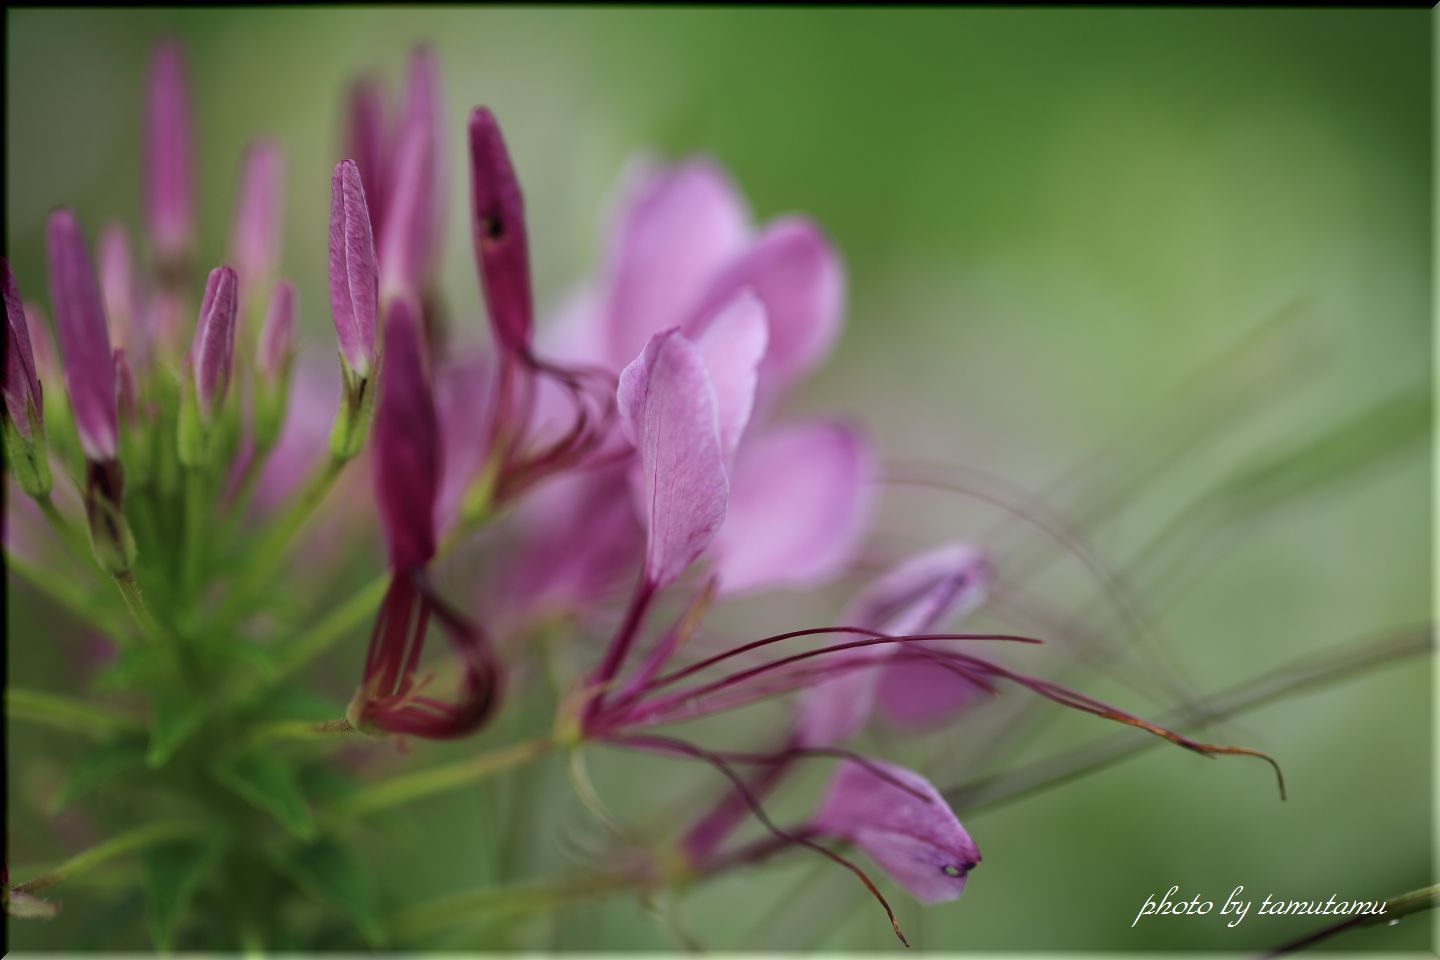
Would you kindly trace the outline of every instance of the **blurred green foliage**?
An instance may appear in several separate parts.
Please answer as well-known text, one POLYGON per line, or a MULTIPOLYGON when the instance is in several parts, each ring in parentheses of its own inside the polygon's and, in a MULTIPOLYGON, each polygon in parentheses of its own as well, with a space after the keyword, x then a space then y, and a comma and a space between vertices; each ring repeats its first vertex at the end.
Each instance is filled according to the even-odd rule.
MULTIPOLYGON (((288 149, 285 271, 296 279, 311 349, 330 351, 324 275, 327 190, 345 81, 372 65, 396 81, 409 45, 432 41, 442 60, 455 135, 445 291, 463 329, 481 327, 465 223, 459 120, 473 103, 489 103, 506 125, 527 192, 542 302, 555 302, 597 258, 606 193, 627 156, 641 148, 714 154, 732 171, 760 218, 804 210, 831 233, 849 263, 851 306, 845 340, 797 407, 842 410, 866 422, 888 457, 978 467, 1024 489, 1043 490, 1074 463, 1141 423, 1159 437, 1203 421, 1174 386, 1289 304, 1301 304, 1274 349, 1301 362, 1247 379, 1244 409, 1199 435, 1185 458, 1133 490, 1102 456, 1085 475, 1117 497, 1094 539, 1148 607, 1163 654, 1120 661, 1153 698, 1084 670, 1071 682, 1137 709, 1173 704, 1159 665, 1169 662, 1189 690, 1216 690, 1350 638, 1430 617, 1430 463, 1426 443, 1400 428, 1394 444, 1354 437, 1361 412, 1427 388, 1430 362, 1431 20, 1422 10, 585 9, 238 9, 6 11, 6 250, 24 291, 43 301, 42 219, 52 205, 72 204, 92 235, 110 217, 137 223, 140 88, 149 44, 167 32, 185 39, 195 80, 204 260, 222 258, 239 154, 247 138, 269 132, 288 149), (1215 489, 1258 503, 1178 588, 1147 597, 1147 569, 1128 566, 1149 537, 1215 489), (1234 491, 1235 478, 1261 479, 1266 458, 1312 445, 1324 458, 1308 471, 1291 463, 1278 495, 1234 491), (1376 461, 1372 470, 1344 470, 1346 453, 1376 461)), ((1434 881, 1432 676, 1419 660, 1266 709, 1211 734, 1272 751, 1287 769, 1292 799, 1280 805, 1261 770, 1162 750, 1093 777, 966 819, 986 858, 957 904, 899 907, 913 942, 942 950, 1257 950, 1308 929, 1305 920, 1157 918, 1129 927, 1144 898, 1170 887, 1221 899, 1235 886, 1290 897, 1386 896, 1434 881)), ((519 876, 563 876, 597 831, 570 798, 561 771, 543 765, 511 781, 400 812, 372 838, 370 869, 391 902, 405 903, 519 876)), ((730 877, 682 898, 679 910, 695 938, 716 948, 890 949, 889 928, 844 873, 796 854, 761 872, 730 877)), ((47 792, 84 749, 15 722, 8 727, 10 866, 54 862, 93 826, 44 815, 47 792)), ((674 949, 665 924, 623 897, 540 921, 478 920, 439 944, 451 948, 674 949)), ((923 744, 891 744, 963 780, 1109 732, 1098 719, 1065 715, 987 759, 980 755, 1014 720, 991 709, 923 744)), ((116 937, 139 903, 124 875, 110 886, 65 888, 61 920, 8 926, 12 948, 144 948, 116 937)), ((647 823, 720 786, 707 772, 606 753, 592 761, 600 791, 624 814, 647 823)), ((63 689, 74 684, 74 651, 55 609, 12 587, 7 664, 12 682, 63 689)), ((890 552, 995 529, 995 512, 965 498, 891 490, 876 540, 890 552)), ((1073 559, 1060 556, 1030 594, 1096 633, 1124 632, 1073 559)), ((844 593, 763 600, 732 614, 734 629, 788 629, 833 617, 844 593)), ((1425 917, 1336 941, 1335 948, 1414 949, 1433 943, 1425 917)), ((359 635, 318 680, 343 696, 359 670, 359 635)), ((486 742, 503 743, 508 725, 548 705, 516 701, 486 742)), ((803 811, 813 793, 799 787, 781 812, 803 811)), ((417 747, 426 760, 476 746, 417 747)), ((1068 488, 1050 505, 1063 514, 1079 501, 1068 488)), ((783 714, 756 718, 757 738, 783 714)), ((1398 416, 1430 422, 1402 402, 1398 416)))

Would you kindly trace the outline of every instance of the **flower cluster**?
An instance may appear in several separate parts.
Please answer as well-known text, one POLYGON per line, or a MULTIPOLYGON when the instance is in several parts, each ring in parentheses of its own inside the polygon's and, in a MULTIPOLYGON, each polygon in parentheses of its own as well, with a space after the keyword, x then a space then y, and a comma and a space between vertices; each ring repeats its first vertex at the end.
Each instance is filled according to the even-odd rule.
MULTIPOLYGON (((50 499, 56 476, 76 478, 94 562, 118 587, 141 635, 138 674, 157 696, 148 764, 162 769, 193 734, 215 729, 209 704, 184 723, 170 724, 164 679, 179 675, 194 699, 226 701, 237 658, 219 647, 266 648, 264 598, 307 519, 351 461, 368 460, 387 561, 367 650, 346 715, 327 730, 448 740, 476 732, 523 689, 505 689, 531 637, 561 621, 588 666, 560 705, 549 747, 603 744, 708 763, 728 781, 676 842, 687 875, 700 876, 800 845, 849 868, 890 912, 876 884, 842 851, 853 846, 920 902, 956 899, 982 855, 937 788, 919 774, 846 747, 875 719, 905 728, 932 728, 959 720, 973 703, 1011 684, 1080 711, 1140 727, 1202 754, 1251 752, 1200 743, 974 652, 981 643, 1038 643, 1020 635, 950 632, 983 602, 997 571, 976 545, 948 542, 902 562, 856 594, 835 626, 795 629, 721 648, 705 635, 707 614, 732 598, 833 584, 852 567, 869 522, 878 457, 864 431, 840 419, 788 417, 784 398, 825 359, 842 326, 846 271, 820 227, 801 216, 756 225, 728 176, 708 159, 634 166, 620 195, 601 268, 538 334, 522 185, 494 114, 479 106, 468 117, 469 218, 491 349, 475 357, 452 348, 436 284, 447 197, 447 133, 436 57, 417 51, 395 116, 378 81, 360 80, 348 98, 346 154, 331 172, 327 291, 342 375, 327 451, 287 467, 286 496, 266 503, 254 486, 281 459, 289 430, 318 418, 296 361, 297 287, 280 277, 283 159, 275 143, 257 140, 244 157, 228 264, 214 267, 198 289, 189 106, 180 50, 166 45, 155 55, 147 103, 145 185, 148 269, 141 269, 122 226, 101 231, 98 272, 75 214, 57 209, 47 224, 48 281, 59 365, 42 321, 6 265, 5 457, 15 482, 64 533, 69 521, 50 499), (793 720, 760 750, 711 749, 660 729, 793 694, 793 720), (487 526, 506 530, 505 553, 470 595, 444 597, 431 568, 487 526), (781 829, 765 814, 764 799, 806 758, 838 762, 806 821, 781 829), (448 641, 455 690, 440 693, 423 654, 433 621, 448 641), (215 532, 249 518, 259 523, 239 554, 216 546, 215 532), (735 829, 753 814, 771 839, 739 844, 735 829)), ((254 798, 261 758, 243 754, 216 776, 254 798)))

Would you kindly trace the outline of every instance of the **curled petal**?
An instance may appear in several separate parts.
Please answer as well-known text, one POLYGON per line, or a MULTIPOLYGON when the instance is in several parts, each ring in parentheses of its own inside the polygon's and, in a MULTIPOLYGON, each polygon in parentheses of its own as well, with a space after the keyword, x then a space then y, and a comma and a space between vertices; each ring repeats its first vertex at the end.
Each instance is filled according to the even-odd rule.
POLYGON ((477 730, 497 707, 501 690, 501 669, 494 657, 488 638, 480 627, 454 611, 416 577, 399 573, 391 582, 373 630, 362 683, 350 711, 362 727, 430 739, 453 739, 477 730), (424 694, 424 681, 416 678, 431 617, 438 619, 461 669, 459 694, 452 702, 424 694))
MULTIPOLYGON (((748 235, 748 214, 731 181, 717 165, 703 158, 669 169, 640 168, 632 173, 609 243, 613 256, 608 266, 604 312, 607 364, 615 370, 630 362, 654 334, 668 327, 683 324, 716 274, 728 262, 742 251, 748 235)), ((743 285, 736 285, 712 306, 717 310, 731 302, 743 285)))
POLYGON ((959 898, 964 889, 968 873, 981 861, 979 850, 937 790, 924 777, 899 767, 872 761, 886 776, 853 761, 844 761, 837 770, 813 825, 821 832, 853 842, 920 902, 933 903, 959 898))
POLYGON ((50 215, 47 232, 51 300, 72 410, 86 457, 95 462, 115 459, 117 436, 116 392, 112 353, 104 312, 93 265, 73 213, 61 208, 50 215))
POLYGON ((43 394, 36 367, 24 304, 7 260, 0 257, 0 290, 2 290, 6 319, 6 337, 3 392, 7 414, 21 435, 28 440, 32 435, 32 421, 43 424, 43 394))
POLYGON ((427 371, 418 324, 408 303, 402 299, 390 303, 385 322, 385 362, 375 423, 376 492, 393 570, 406 571, 424 566, 435 554, 434 514, 440 479, 440 441, 437 414, 427 371))
POLYGON ((766 350, 767 328, 763 307, 750 293, 743 292, 724 309, 696 343, 703 359, 715 392, 721 447, 727 462, 732 458, 751 415, 759 366, 766 350))
POLYGON ((341 355, 348 367, 359 377, 367 377, 375 358, 376 316, 378 297, 378 271, 370 217, 358 167, 353 161, 345 160, 333 170, 329 246, 329 279, 332 313, 341 355))
POLYGON ((506 146, 493 114, 482 106, 472 113, 469 124, 472 197, 472 231, 475 256, 485 295, 492 331, 498 344, 510 353, 523 355, 529 351, 533 322, 527 235, 522 193, 506 146))
POLYGON ((274 273, 279 259, 283 180, 283 158, 279 146, 271 141, 262 139, 250 145, 244 156, 231 241, 232 260, 242 285, 246 291, 263 282, 274 273))
POLYGON ((674 328, 656 335, 637 359, 622 372, 617 395, 622 428, 639 453, 643 516, 647 532, 645 577, 653 587, 662 587, 677 578, 710 543, 725 517, 728 485, 718 426, 715 393, 698 350, 674 328))
POLYGON ((233 363, 233 351, 238 304, 238 279, 235 271, 226 265, 210 271, 191 350, 191 366, 200 413, 207 422, 213 418, 223 403, 228 389, 233 363))
POLYGON ((802 587, 824 582, 838 573, 852 556, 868 518, 872 459, 868 445, 856 430, 840 423, 817 422, 781 428, 753 437, 741 448, 732 475, 729 513, 715 543, 716 567, 722 592, 735 593, 770 587, 802 587))
POLYGON ((762 391, 773 391, 806 373, 822 360, 839 332, 844 300, 844 274, 840 259, 820 230, 806 219, 790 218, 777 221, 713 280, 698 307, 685 324, 686 332, 697 337, 740 290, 750 288, 764 305, 770 329, 769 346, 761 371, 762 391))
POLYGON ((144 185, 145 211, 153 246, 161 263, 172 269, 187 260, 193 243, 194 220, 189 98, 184 60, 178 43, 166 42, 157 49, 151 62, 147 95, 144 185))

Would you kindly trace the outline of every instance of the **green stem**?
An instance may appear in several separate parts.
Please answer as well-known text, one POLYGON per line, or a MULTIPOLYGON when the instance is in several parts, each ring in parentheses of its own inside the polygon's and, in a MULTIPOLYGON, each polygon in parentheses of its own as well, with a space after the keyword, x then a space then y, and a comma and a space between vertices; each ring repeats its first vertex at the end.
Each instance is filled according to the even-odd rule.
POLYGON ((76 874, 84 872, 125 854, 173 842, 193 836, 203 835, 205 828, 202 824, 184 821, 148 824, 121 834, 69 859, 41 876, 17 885, 12 889, 24 893, 36 893, 63 882, 76 874))
POLYGON ((161 642, 166 635, 150 611, 142 596, 132 571, 127 570, 113 574, 113 579, 130 614, 139 628, 143 638, 152 643, 161 642))
POLYGON ((83 622, 90 624, 109 636, 122 636, 124 631, 118 629, 108 618, 97 613, 91 597, 75 587, 72 578, 59 575, 28 562, 8 551, 5 558, 7 568, 83 622))
POLYGON ((594 898, 626 890, 632 883, 630 876, 616 873, 601 873, 575 879, 561 884, 529 883, 483 888, 451 895, 405 909, 392 918, 391 929, 400 936, 411 937, 435 931, 480 915, 495 916, 517 915, 545 911, 569 902, 594 898))
POLYGON ((473 758, 429 768, 366 787, 340 806, 340 816, 355 818, 424 797, 448 791, 486 778, 494 774, 531 761, 547 753, 555 744, 547 738, 539 738, 514 744, 473 758))
POLYGON ((1307 948, 1348 930, 1367 926, 1396 923, 1402 917, 1440 907, 1440 885, 1432 885, 1407 892, 1384 902, 1384 911, 1371 914, 1359 914, 1346 920, 1328 926, 1284 945, 1265 955, 1266 958, 1279 956, 1307 948))
POLYGON ((182 596, 192 595, 201 582, 205 561, 204 555, 207 530, 206 491, 206 474, 201 468, 186 468, 184 475, 184 502, 185 508, 183 564, 182 571, 182 596))
POLYGON ((259 728, 250 736, 249 740, 252 747, 270 743, 290 740, 307 741, 332 741, 358 732, 346 718, 318 723, 298 720, 274 722, 259 728))
POLYGON ((138 722, 96 707, 87 702, 51 693, 12 687, 5 691, 5 710, 10 719, 21 719, 100 739, 104 739, 115 734, 143 732, 144 726, 138 722))
POLYGON ((216 619, 224 625, 244 610, 267 578, 282 568, 284 555, 292 541, 332 487, 348 461, 331 455, 323 467, 312 475, 301 490, 290 502, 284 513, 272 522, 253 551, 249 562, 235 582, 216 619))
POLYGON ((354 594, 317 624, 291 642, 277 665, 273 681, 278 682, 304 666, 369 617, 376 609, 383 598, 391 578, 388 572, 381 575, 354 594))
POLYGON ((87 536, 59 512, 51 496, 47 495, 34 499, 47 521, 66 545, 87 568, 96 564, 87 536))

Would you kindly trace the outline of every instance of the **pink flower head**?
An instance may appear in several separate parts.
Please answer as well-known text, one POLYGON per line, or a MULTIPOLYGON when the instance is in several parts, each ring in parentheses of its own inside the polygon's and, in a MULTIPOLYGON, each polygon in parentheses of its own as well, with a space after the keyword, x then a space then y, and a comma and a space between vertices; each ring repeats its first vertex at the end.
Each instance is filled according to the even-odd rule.
POLYGON ((963 891, 968 873, 982 860, 979 850, 937 790, 920 775, 893 765, 869 761, 886 776, 853 761, 845 761, 837 769, 813 826, 822 833, 853 842, 898 883, 924 904, 957 899, 963 891))
POLYGON ((369 200, 369 210, 373 235, 382 236, 383 216, 389 195, 387 189, 390 176, 390 149, 384 89, 375 77, 365 76, 352 83, 347 100, 345 143, 346 154, 357 164, 362 179, 364 194, 369 200))
POLYGON ((107 461, 115 459, 118 429, 116 411, 116 392, 111 346, 95 272, 81 232, 72 212, 64 208, 54 211, 48 220, 47 238, 51 299, 70 401, 85 457, 92 461, 107 461))
POLYGON ((436 547, 434 515, 440 480, 440 440, 436 409, 426 367, 418 324, 406 300, 391 301, 385 321, 385 367, 381 382, 375 428, 376 492, 393 570, 406 571, 423 567, 434 557, 436 547))
POLYGON ((149 348, 141 292, 126 228, 120 223, 111 223, 102 229, 98 243, 99 278, 104 306, 113 340, 127 351, 135 362, 143 364, 149 348))
POLYGON ((482 107, 474 109, 469 121, 472 197, 472 231, 477 269, 482 282, 493 335, 502 349, 521 356, 529 353, 533 321, 527 236, 522 193, 503 138, 492 112, 482 107))
POLYGON ((28 440, 32 439, 38 427, 43 426, 43 393, 38 374, 22 298, 7 260, 0 256, 0 289, 3 293, 6 322, 6 337, 3 390, 6 414, 21 436, 28 440))
POLYGON ((243 158, 231 237, 231 257, 240 281, 242 290, 246 293, 272 276, 277 267, 280 251, 284 163, 281 149, 273 141, 262 139, 254 142, 247 149, 243 158))
POLYGON ((144 182, 145 213, 153 246, 159 260, 167 269, 173 269, 187 261, 193 245, 194 218, 189 94, 184 60, 179 44, 170 40, 160 45, 154 53, 149 74, 146 116, 144 182))
POLYGON ((294 286, 289 280, 282 280, 276 286, 262 326, 257 361, 257 367, 260 374, 273 382, 280 377, 289 364, 294 352, 294 333, 296 309, 294 286))
POLYGON ((367 377, 375 360, 376 316, 378 297, 378 272, 370 218, 358 167, 353 161, 345 160, 333 170, 329 247, 329 279, 332 313, 341 356, 348 368, 361 378, 367 377))
POLYGON ((208 277, 190 355, 190 367, 202 421, 209 423, 214 419, 224 402, 231 377, 238 301, 238 277, 232 267, 220 266, 211 271, 208 277))
MULTIPOLYGON (((843 618, 847 624, 895 636, 925 632, 971 611, 982 601, 991 573, 982 553, 967 544, 952 544, 935 549, 905 561, 859 593, 843 618)), ((916 644, 864 652, 861 661, 875 664, 881 672, 878 681, 875 669, 857 669, 813 686, 801 698, 796 737, 808 746, 829 746, 852 737, 869 720, 877 693, 877 685, 886 682, 891 671, 903 670, 900 679, 915 679, 915 671, 923 672, 921 689, 928 694, 938 688, 942 699, 952 704, 960 694, 969 695, 976 687, 944 666, 925 659, 922 645, 916 644)), ((907 695, 899 688, 891 691, 897 702, 907 695)))

